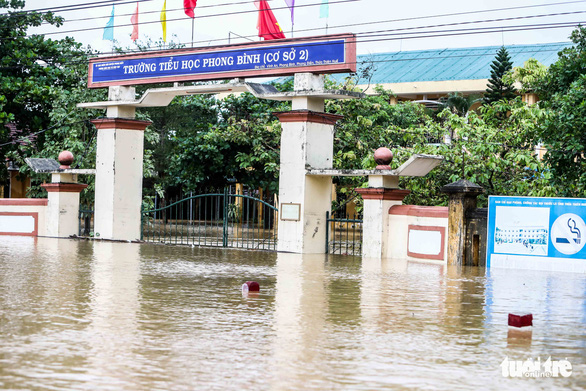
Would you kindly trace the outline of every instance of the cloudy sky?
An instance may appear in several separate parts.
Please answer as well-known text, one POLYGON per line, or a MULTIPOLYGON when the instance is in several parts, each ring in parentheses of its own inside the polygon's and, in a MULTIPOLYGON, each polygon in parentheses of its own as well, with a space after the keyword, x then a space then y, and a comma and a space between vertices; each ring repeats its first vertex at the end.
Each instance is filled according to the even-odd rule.
MULTIPOLYGON (((358 54, 364 54, 391 51, 537 43, 568 41, 568 37, 574 26, 586 20, 586 1, 493 0, 487 1, 444 1, 430 0, 408 1, 382 0, 329 0, 329 18, 320 17, 321 0, 295 0, 294 27, 285 0, 270 0, 269 4, 287 37, 299 37, 325 34, 350 32, 358 34, 358 54)), ((137 6, 137 1, 121 0, 72 1, 68 0, 26 0, 26 9, 53 9, 67 21, 59 30, 45 25, 32 31, 45 34, 52 38, 61 38, 68 35, 97 50, 105 52, 111 50, 111 42, 102 39, 103 31, 115 3, 115 22, 114 37, 121 47, 132 47, 130 18, 137 6)), ((198 0, 195 12, 193 45, 198 47, 228 43, 229 36, 232 43, 259 39, 256 30, 257 13, 253 0, 198 0)), ((167 40, 192 45, 192 19, 184 14, 182 0, 167 0, 167 40)), ((159 40, 163 37, 159 19, 164 0, 139 0, 139 41, 159 40)))

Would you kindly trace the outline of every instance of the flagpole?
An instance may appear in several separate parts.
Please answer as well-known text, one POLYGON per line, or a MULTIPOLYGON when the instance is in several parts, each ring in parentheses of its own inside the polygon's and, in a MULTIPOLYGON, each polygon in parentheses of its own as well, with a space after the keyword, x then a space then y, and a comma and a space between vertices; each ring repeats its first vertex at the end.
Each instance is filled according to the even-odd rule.
POLYGON ((192 27, 191 44, 192 49, 194 45, 194 18, 192 18, 192 27))

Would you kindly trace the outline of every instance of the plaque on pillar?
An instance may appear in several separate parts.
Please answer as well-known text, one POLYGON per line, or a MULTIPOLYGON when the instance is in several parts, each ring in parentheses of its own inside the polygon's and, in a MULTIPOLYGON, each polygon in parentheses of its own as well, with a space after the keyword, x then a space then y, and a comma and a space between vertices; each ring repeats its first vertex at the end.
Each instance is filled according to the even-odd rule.
POLYGON ((287 204, 281 204, 280 219, 284 221, 299 221, 300 219, 300 206, 302 206, 298 203, 289 203, 287 204))

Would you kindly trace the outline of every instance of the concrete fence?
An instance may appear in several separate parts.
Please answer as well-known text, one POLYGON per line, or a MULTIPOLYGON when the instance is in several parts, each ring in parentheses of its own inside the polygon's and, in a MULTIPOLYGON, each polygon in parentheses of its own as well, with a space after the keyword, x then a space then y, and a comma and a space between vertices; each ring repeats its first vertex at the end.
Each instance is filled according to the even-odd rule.
POLYGON ((387 258, 433 261, 443 263, 447 262, 448 207, 432 207, 408 205, 394 205, 389 209, 387 251, 383 256, 387 258))
POLYGON ((0 199, 0 235, 38 236, 42 236, 46 235, 46 218, 48 199, 7 198, 9 199, 0 199))

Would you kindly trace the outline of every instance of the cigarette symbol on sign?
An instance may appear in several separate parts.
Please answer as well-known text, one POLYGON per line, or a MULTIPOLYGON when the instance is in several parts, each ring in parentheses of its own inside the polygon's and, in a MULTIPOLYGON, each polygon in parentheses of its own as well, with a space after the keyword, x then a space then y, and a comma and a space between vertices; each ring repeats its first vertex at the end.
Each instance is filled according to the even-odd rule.
POLYGON ((554 222, 551 228, 551 235, 552 243, 557 251, 566 255, 572 255, 580 252, 586 243, 586 240, 582 240, 582 233, 586 231, 586 224, 580 215, 573 213, 567 213, 558 217, 554 222))
MULTIPOLYGON (((567 224, 569 228, 571 233, 576 235, 576 238, 573 238, 573 240, 576 244, 580 244, 581 242, 581 231, 577 228, 577 224, 575 220, 571 218, 569 218, 567 224)), ((567 238, 561 237, 557 237, 556 239, 556 243, 562 243, 569 244, 570 242, 567 238)))

